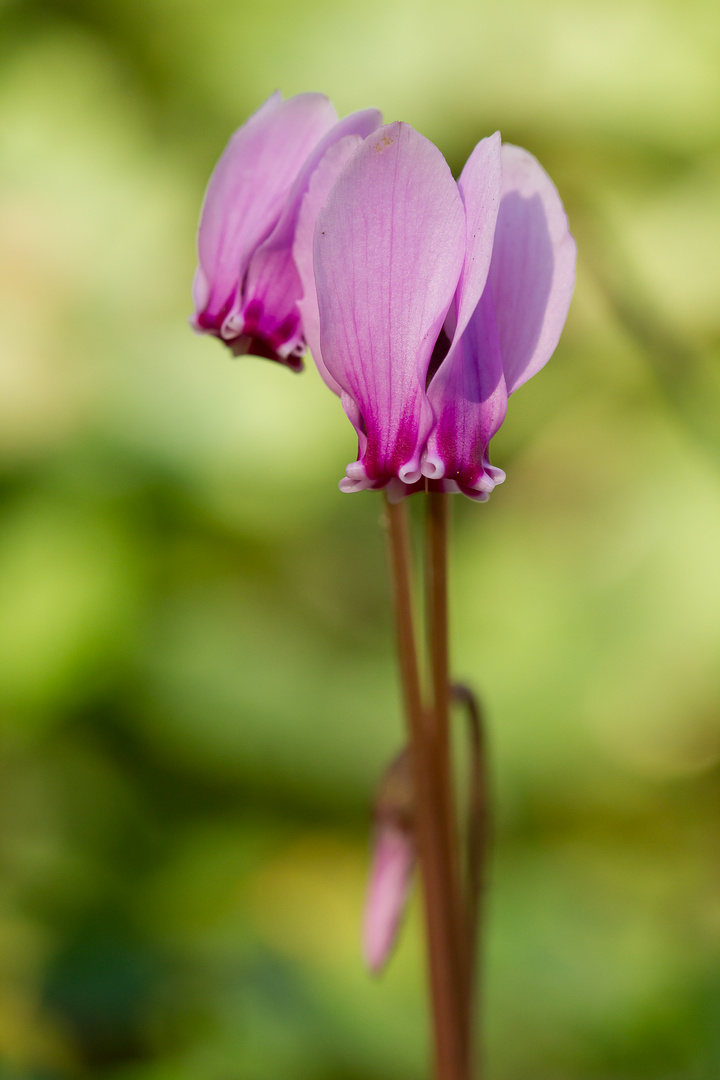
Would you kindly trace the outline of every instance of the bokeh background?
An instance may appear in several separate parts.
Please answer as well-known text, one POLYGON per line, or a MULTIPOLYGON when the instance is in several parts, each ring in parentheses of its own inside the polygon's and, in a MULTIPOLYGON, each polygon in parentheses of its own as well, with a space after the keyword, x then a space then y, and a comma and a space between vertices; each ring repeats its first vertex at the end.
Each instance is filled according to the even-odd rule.
POLYGON ((343 113, 372 104, 415 125, 439 145, 457 173, 476 140, 496 129, 536 154, 558 184, 579 246, 578 286, 562 344, 546 370, 518 393, 493 453, 509 477, 486 506, 455 499, 453 637, 456 671, 481 691, 488 714, 496 807, 486 991, 488 1080, 717 1080, 720 1060, 720 15, 712 0, 127 0, 0 0, 0 1004, 1 1080, 418 1080, 426 1074, 421 924, 415 900, 396 959, 380 981, 362 971, 359 936, 373 785, 402 738, 377 495, 340 496, 335 485, 355 450, 350 426, 312 368, 300 377, 258 358, 233 361, 215 340, 194 337, 187 326, 196 219, 206 179, 229 134, 273 90, 325 90, 343 113))

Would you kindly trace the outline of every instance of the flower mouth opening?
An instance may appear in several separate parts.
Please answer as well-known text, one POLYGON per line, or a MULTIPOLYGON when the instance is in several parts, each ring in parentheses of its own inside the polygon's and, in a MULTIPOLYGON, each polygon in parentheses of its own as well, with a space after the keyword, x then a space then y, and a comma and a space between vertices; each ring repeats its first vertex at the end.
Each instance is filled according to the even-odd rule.
POLYGON ((302 371, 305 342, 301 331, 299 314, 292 312, 278 324, 269 326, 263 304, 256 299, 246 304, 244 309, 235 312, 228 317, 222 327, 222 337, 235 356, 251 355, 273 360, 296 371, 302 371))
POLYGON ((225 342, 234 357, 249 356, 254 356, 274 361, 296 372, 301 372, 304 367, 302 354, 291 353, 287 356, 283 356, 276 350, 262 337, 243 334, 225 342))

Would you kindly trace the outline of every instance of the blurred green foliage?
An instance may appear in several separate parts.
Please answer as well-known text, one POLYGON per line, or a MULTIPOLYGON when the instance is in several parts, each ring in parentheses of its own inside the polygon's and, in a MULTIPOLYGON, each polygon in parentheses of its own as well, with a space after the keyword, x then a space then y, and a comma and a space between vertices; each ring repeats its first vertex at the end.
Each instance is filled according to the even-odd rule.
POLYGON ((355 452, 350 426, 311 368, 301 378, 259 359, 232 361, 216 341, 194 337, 186 326, 198 209, 208 173, 231 131, 274 89, 327 91, 342 112, 374 104, 433 137, 457 171, 477 139, 495 129, 536 153, 561 190, 579 246, 578 287, 564 339, 547 370, 519 393, 493 453, 509 478, 484 507, 455 499, 453 631, 456 672, 480 688, 489 716, 497 804, 486 987, 488 1080, 715 1080, 720 1073, 720 109, 720 13, 712 0, 321 0, 1 0, 0 5, 0 802, 0 1077, 4 1080, 276 1080, 416 1080, 425 1074, 424 987, 418 913, 413 909, 397 957, 379 982, 361 970, 359 926, 367 858, 368 807, 376 776, 402 740, 377 496, 340 496, 335 484, 355 452))

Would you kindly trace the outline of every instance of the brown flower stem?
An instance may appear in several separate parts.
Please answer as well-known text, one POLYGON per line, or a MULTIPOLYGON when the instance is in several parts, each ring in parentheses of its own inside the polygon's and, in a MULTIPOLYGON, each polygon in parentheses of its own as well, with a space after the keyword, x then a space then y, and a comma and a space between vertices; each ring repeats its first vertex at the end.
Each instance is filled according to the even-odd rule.
POLYGON ((450 699, 448 612, 448 551, 449 509, 448 496, 442 492, 428 491, 426 497, 426 593, 428 666, 431 678, 432 696, 432 750, 441 808, 440 820, 443 831, 444 871, 451 895, 456 974, 462 1006, 463 1035, 468 1073, 472 1056, 472 955, 469 948, 469 934, 467 906, 462 894, 450 742, 450 699))
POLYGON ((458 963, 456 903, 454 881, 449 873, 447 812, 450 801, 446 789, 448 777, 440 764, 435 720, 423 706, 414 630, 410 549, 407 513, 404 502, 393 504, 386 499, 386 506, 398 652, 404 704, 408 728, 415 797, 415 824, 423 889, 436 1072, 437 1080, 469 1080, 466 1029, 464 982, 458 963))
POLYGON ((469 991, 471 1016, 476 1010, 475 999, 482 994, 483 957, 482 948, 483 908, 486 885, 487 863, 490 833, 490 803, 485 728, 480 704, 475 694, 467 686, 457 683, 452 686, 452 697, 454 702, 464 707, 467 715, 470 740, 470 773, 467 842, 467 914, 468 954, 470 962, 469 991))

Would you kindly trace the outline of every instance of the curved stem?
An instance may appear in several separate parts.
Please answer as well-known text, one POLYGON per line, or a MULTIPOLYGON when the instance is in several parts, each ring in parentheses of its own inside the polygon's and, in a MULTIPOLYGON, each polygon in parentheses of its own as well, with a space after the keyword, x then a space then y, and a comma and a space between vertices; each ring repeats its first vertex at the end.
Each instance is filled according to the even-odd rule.
POLYGON ((478 996, 477 987, 482 988, 482 949, 478 952, 478 944, 482 936, 483 904, 486 881, 486 870, 489 841, 489 797, 486 740, 482 712, 476 695, 464 684, 457 683, 452 686, 452 700, 466 709, 470 740, 470 774, 467 841, 467 910, 468 948, 470 964, 470 1010, 474 1012, 474 999, 478 996))
POLYGON ((405 502, 393 504, 386 500, 389 544, 393 584, 397 641, 404 703, 409 734, 415 797, 415 823, 423 888, 437 1080, 469 1080, 466 1032, 464 981, 458 962, 456 900, 454 881, 448 870, 448 772, 439 766, 437 728, 434 716, 423 708, 415 639, 409 535, 405 502))

